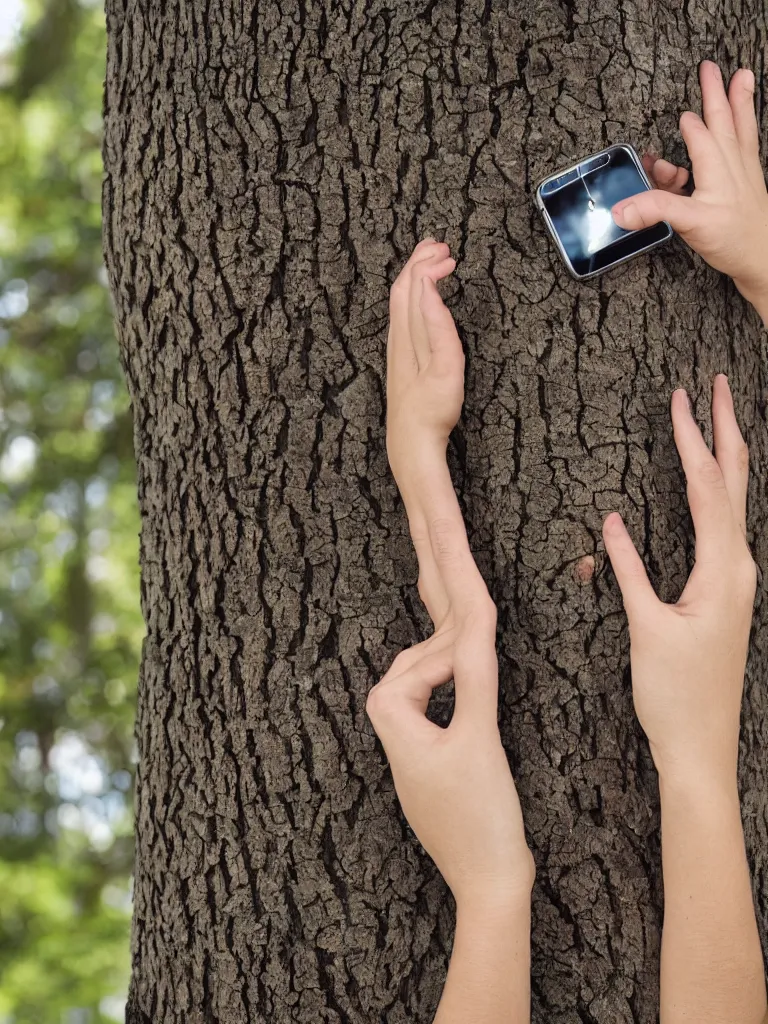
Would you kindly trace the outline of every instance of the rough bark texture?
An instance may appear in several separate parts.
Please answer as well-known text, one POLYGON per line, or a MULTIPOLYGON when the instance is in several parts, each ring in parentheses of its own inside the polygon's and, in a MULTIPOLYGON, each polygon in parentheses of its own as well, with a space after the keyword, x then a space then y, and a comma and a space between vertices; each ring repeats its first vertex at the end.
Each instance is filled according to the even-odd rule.
MULTIPOLYGON (((626 618, 598 536, 604 512, 624 512, 663 597, 678 595, 692 558, 692 533, 668 417, 668 395, 678 383, 690 388, 705 423, 713 373, 728 371, 753 455, 752 524, 757 560, 766 568, 768 537, 757 529, 766 508, 768 379, 761 327, 729 283, 677 243, 596 282, 578 285, 567 277, 531 204, 537 179, 614 140, 684 156, 675 125, 681 108, 698 105, 697 62, 713 55, 731 72, 743 61, 761 71, 767 30, 765 0, 656 3, 568 0, 503 5, 473 0, 404 3, 228 0, 107 0, 105 245, 135 423, 142 518, 143 607, 148 629, 139 690, 137 855, 130 1024, 429 1021, 438 1001, 451 944, 454 911, 442 881, 402 822, 384 759, 364 713, 365 694, 399 649, 425 635, 406 523, 385 459, 383 385, 388 288, 416 240, 429 233, 448 240, 459 262, 447 294, 468 350, 467 404, 451 457, 475 553, 500 609, 501 723, 535 853, 533 1018, 548 1024, 648 1024, 656 1018, 661 900, 657 779, 631 706, 626 618)), ((746 827, 762 932, 766 936, 768 602, 760 594, 746 694, 741 766, 746 827)))

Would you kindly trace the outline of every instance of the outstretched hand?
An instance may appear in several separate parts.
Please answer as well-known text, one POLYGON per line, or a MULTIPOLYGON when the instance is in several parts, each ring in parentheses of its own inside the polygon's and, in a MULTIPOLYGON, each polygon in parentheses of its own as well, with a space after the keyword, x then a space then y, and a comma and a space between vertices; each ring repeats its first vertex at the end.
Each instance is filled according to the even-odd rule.
POLYGON ((648 739, 660 777, 732 782, 736 776, 742 691, 756 582, 756 569, 745 539, 748 472, 748 453, 736 420, 727 378, 721 374, 715 379, 712 406, 715 453, 709 450, 692 415, 686 393, 681 388, 672 395, 672 416, 675 439, 686 477, 687 491, 696 537, 695 567, 678 602, 663 604, 654 593, 641 560, 618 513, 611 514, 604 523, 604 542, 622 593, 629 620, 633 695, 637 715, 648 739))

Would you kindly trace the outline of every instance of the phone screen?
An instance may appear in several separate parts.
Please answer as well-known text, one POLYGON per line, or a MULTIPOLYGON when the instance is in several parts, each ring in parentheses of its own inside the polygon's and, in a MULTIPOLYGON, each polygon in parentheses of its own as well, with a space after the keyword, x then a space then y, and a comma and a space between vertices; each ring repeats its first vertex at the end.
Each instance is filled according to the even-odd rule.
POLYGON ((665 222, 639 231, 626 231, 616 224, 611 214, 612 205, 649 187, 628 147, 618 145, 580 163, 577 167, 544 182, 538 192, 562 247, 576 275, 586 276, 602 270, 671 236, 671 228, 665 222))

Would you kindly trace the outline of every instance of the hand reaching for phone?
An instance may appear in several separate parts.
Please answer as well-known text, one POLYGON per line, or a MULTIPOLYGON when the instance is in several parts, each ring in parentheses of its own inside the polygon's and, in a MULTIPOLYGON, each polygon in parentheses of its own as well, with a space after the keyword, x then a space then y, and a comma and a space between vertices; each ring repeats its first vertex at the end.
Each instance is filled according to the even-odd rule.
POLYGON ((673 393, 672 414, 675 439, 686 477, 689 502, 696 535, 695 567, 677 604, 664 604, 656 597, 639 556, 618 513, 606 518, 603 539, 623 595, 630 631, 633 696, 638 717, 647 737, 661 779, 707 779, 735 785, 742 691, 756 581, 756 569, 745 540, 748 453, 735 418, 731 394, 725 375, 715 378, 712 407, 715 453, 711 454, 690 411, 686 393, 681 389, 673 393))
POLYGON ((768 295, 768 194, 760 158, 754 96, 755 82, 753 71, 743 68, 734 73, 727 95, 719 67, 711 61, 704 61, 699 69, 704 119, 690 111, 682 113, 680 127, 693 167, 695 189, 690 196, 683 194, 689 173, 664 160, 648 157, 643 161, 656 188, 624 200, 612 208, 616 223, 629 230, 635 230, 667 220, 686 242, 714 268, 732 277, 739 291, 763 313, 768 295))

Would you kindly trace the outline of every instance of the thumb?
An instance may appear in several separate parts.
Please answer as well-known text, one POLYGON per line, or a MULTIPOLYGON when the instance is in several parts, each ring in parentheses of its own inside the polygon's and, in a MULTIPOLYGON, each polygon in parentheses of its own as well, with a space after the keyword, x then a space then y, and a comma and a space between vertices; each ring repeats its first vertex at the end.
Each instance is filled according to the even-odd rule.
POLYGON ((611 513, 606 519, 603 525, 603 539, 615 575, 619 585, 627 614, 630 619, 639 613, 643 606, 658 600, 648 578, 645 568, 632 540, 628 533, 621 517, 618 513, 611 513))
POLYGON ((619 226, 632 231, 650 227, 662 221, 667 221, 673 229, 683 236, 695 228, 699 220, 699 211, 695 200, 687 196, 682 196, 658 189, 652 189, 628 198, 613 206, 612 211, 614 219, 619 226))
POLYGON ((426 733, 438 728, 425 717, 429 699, 433 690, 449 681, 453 675, 453 629, 441 634, 434 634, 429 640, 401 652, 395 659, 390 669, 382 679, 368 694, 366 709, 369 718, 390 759, 396 758, 403 747, 412 749, 412 744, 423 738, 426 733))

